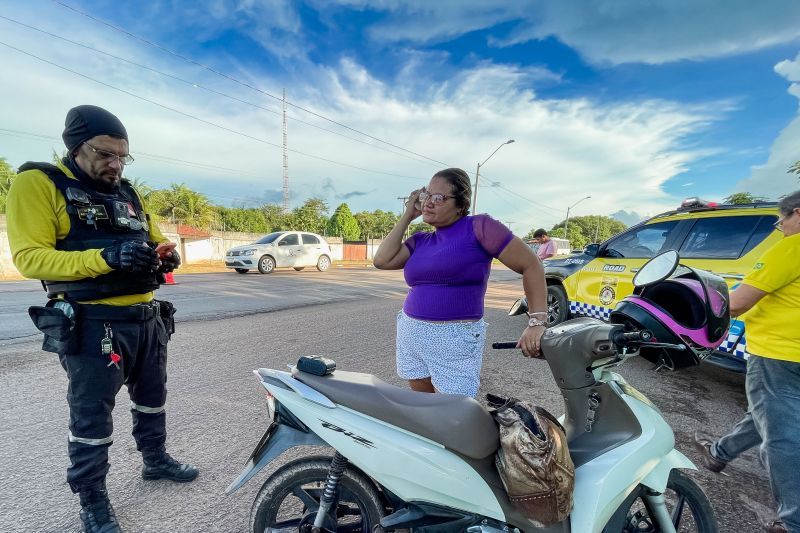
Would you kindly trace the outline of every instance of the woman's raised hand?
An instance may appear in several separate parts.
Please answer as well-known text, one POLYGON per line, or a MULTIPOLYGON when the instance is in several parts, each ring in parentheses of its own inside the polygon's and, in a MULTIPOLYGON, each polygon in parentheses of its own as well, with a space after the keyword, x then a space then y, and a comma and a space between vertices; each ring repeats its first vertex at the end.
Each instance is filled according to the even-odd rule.
POLYGON ((423 189, 418 189, 410 192, 406 205, 405 216, 412 220, 422 215, 421 204, 419 200, 419 196, 422 190, 423 189))

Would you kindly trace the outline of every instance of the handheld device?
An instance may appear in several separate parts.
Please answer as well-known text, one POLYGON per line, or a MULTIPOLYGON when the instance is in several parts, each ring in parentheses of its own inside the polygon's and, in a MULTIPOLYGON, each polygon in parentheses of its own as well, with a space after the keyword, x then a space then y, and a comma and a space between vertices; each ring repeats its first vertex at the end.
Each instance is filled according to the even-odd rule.
POLYGON ((167 257, 167 254, 173 252, 177 246, 177 243, 160 243, 156 248, 156 252, 158 253, 159 257, 163 259, 167 257))

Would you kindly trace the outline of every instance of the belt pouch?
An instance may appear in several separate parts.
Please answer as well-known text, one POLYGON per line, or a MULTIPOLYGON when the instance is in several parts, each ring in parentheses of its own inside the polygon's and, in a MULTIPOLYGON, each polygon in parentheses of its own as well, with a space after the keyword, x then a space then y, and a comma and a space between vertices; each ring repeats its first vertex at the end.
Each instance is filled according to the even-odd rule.
POLYGON ((74 350, 77 339, 75 309, 70 303, 62 300, 51 300, 44 306, 29 306, 28 313, 36 328, 44 334, 42 350, 50 352, 64 354, 69 353, 74 350))
POLYGON ((160 316, 163 323, 169 339, 175 331, 175 326, 174 315, 176 311, 175 307, 171 302, 159 300, 154 301, 159 305, 160 316))

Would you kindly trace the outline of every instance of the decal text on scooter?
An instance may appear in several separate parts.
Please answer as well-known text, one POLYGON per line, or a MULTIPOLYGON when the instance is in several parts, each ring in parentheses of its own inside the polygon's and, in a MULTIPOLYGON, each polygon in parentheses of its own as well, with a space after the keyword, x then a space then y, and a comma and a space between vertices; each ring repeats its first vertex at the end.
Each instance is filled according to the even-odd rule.
POLYGON ((352 439, 356 442, 366 447, 373 448, 375 447, 373 443, 367 439, 344 429, 329 422, 319 419, 323 427, 338 432, 342 433, 352 439))

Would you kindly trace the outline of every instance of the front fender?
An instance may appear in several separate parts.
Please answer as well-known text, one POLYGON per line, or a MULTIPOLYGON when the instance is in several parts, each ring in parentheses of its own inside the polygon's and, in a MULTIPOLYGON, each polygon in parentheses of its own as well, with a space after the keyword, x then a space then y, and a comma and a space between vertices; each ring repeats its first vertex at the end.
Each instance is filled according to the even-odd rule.
POLYGON ((671 470, 676 469, 688 469, 697 470, 697 467, 686 456, 676 449, 672 449, 668 454, 664 456, 660 462, 642 479, 641 484, 662 494, 666 489, 671 470))
POLYGON ((312 432, 304 432, 289 426, 277 423, 273 421, 270 425, 250 456, 245 467, 236 480, 226 489, 225 493, 230 494, 238 489, 273 460, 286 450, 299 445, 328 445, 318 436, 312 432))

